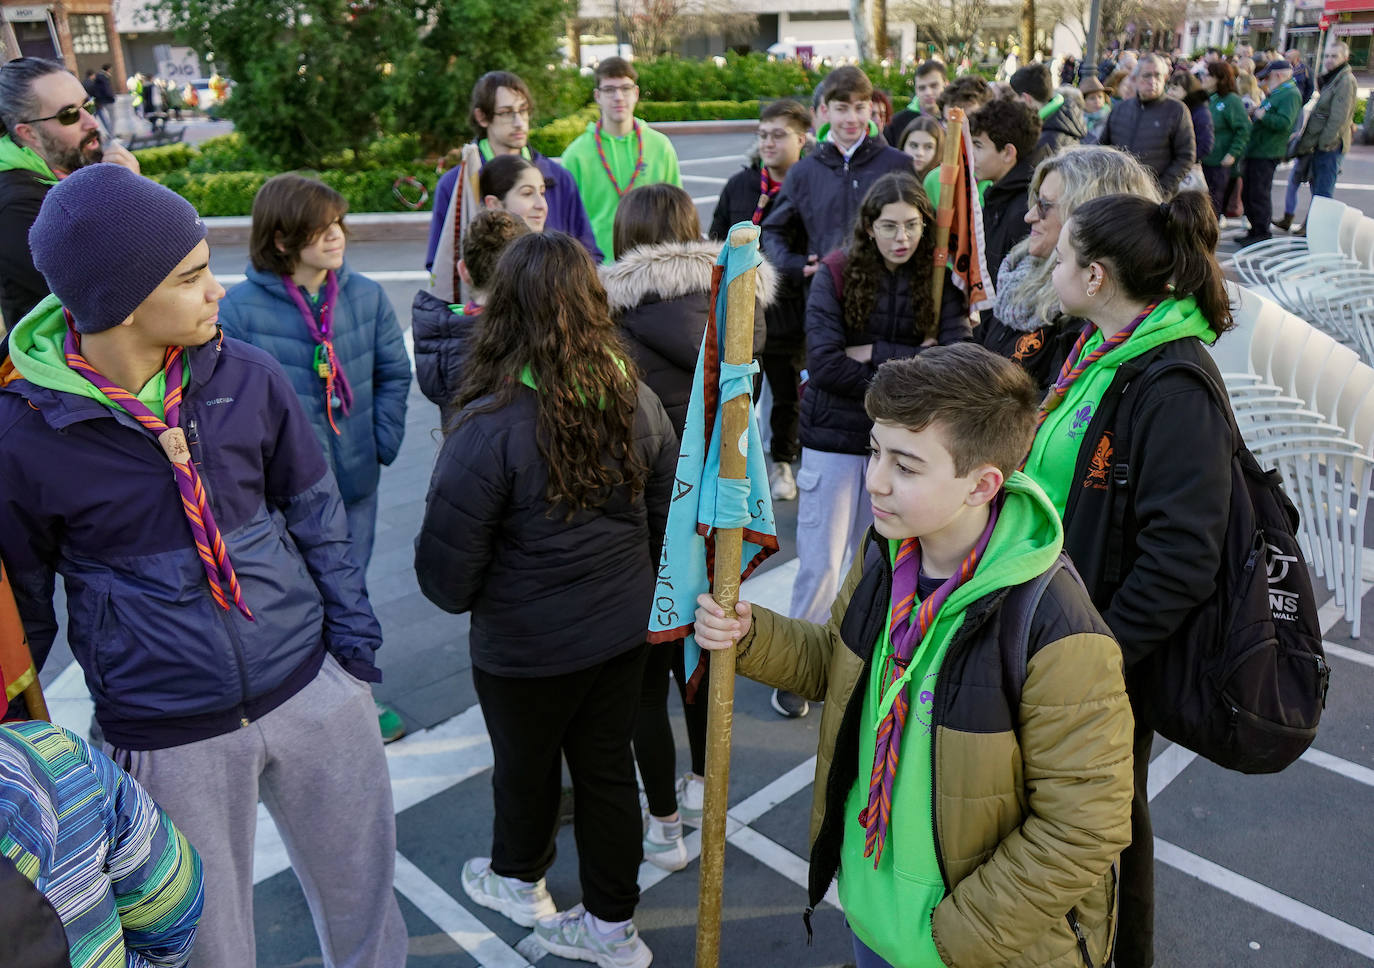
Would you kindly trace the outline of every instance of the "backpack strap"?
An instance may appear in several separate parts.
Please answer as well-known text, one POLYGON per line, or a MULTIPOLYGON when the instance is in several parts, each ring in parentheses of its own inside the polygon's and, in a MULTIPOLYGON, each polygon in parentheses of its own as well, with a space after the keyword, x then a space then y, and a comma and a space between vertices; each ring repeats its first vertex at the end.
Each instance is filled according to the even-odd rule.
POLYGON ((1025 681, 1029 656, 1029 640, 1032 621, 1046 589, 1060 570, 1067 568, 1072 572, 1072 566, 1062 552, 1041 575, 1011 588, 1000 608, 999 643, 1002 659, 1004 690, 1014 709, 1018 708, 1025 681))
POLYGON ((820 260, 828 270, 831 276, 834 293, 838 303, 843 307, 844 285, 844 272, 847 265, 847 255, 844 249, 839 249, 828 254, 820 260))
POLYGON ((1109 587, 1118 584, 1122 577, 1125 522, 1130 503, 1132 478, 1130 463, 1131 429, 1135 419, 1136 405, 1149 385, 1168 372, 1176 370, 1191 373, 1207 390, 1221 410, 1231 431, 1233 453, 1242 445, 1243 441, 1225 392, 1204 368, 1189 360, 1154 360, 1130 379, 1122 395, 1125 399, 1125 411, 1118 411, 1118 418, 1115 422, 1115 452, 1124 459, 1112 463, 1111 512, 1103 579, 1109 587))

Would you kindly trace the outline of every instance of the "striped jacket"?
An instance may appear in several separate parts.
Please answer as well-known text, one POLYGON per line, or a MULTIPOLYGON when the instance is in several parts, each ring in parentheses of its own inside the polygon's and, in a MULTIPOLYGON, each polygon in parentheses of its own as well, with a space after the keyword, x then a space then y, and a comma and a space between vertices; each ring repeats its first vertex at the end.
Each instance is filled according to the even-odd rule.
POLYGON ((65 928, 73 968, 136 968, 186 965, 204 903, 200 856, 140 785, 103 755, 63 728, 40 721, 0 726, 0 853, 37 887, 55 909, 65 928))

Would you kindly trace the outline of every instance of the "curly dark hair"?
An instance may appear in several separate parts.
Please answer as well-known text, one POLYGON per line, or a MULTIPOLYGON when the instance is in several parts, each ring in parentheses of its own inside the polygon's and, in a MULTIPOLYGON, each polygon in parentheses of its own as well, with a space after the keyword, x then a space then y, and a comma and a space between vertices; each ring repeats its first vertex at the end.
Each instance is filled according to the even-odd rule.
POLYGON ((913 175, 906 172, 890 172, 876 180, 863 199, 847 250, 843 281, 843 312, 846 328, 852 332, 864 332, 876 305, 879 281, 886 269, 884 260, 871 232, 885 205, 897 203, 909 204, 919 210, 922 227, 921 235, 910 258, 895 271, 910 275, 911 301, 913 311, 912 332, 922 340, 932 337, 938 330, 930 284, 935 247, 933 206, 913 175))
POLYGON ((607 298, 590 256, 580 243, 560 231, 527 234, 514 240, 501 256, 483 313, 477 317, 468 362, 454 405, 461 410, 449 431, 475 414, 500 410, 524 390, 522 375, 526 369, 537 390, 536 442, 547 466, 549 514, 560 507, 570 519, 575 511, 602 506, 620 486, 637 495, 644 488, 648 469, 631 444, 638 399, 638 372, 608 312, 607 298))

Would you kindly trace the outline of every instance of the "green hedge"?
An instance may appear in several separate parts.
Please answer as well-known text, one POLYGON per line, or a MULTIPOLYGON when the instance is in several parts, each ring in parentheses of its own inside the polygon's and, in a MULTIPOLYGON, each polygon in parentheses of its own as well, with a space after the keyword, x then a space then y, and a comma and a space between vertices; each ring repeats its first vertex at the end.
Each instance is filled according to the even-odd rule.
POLYGON ((758 119, 761 102, 757 100, 738 101, 720 100, 716 101, 704 101, 640 102, 636 109, 636 115, 648 123, 680 121, 758 119))
POLYGON ((560 156, 571 141, 584 132, 588 124, 597 120, 599 111, 595 106, 587 106, 565 117, 555 120, 533 129, 530 133, 528 144, 530 148, 550 157, 560 156))
MULTIPOLYGON (((212 172, 176 172, 156 175, 152 178, 190 201, 204 217, 246 215, 251 213, 253 199, 258 190, 275 172, 266 171, 212 172)), ((432 194, 437 180, 433 167, 421 163, 362 171, 302 172, 319 179, 345 196, 352 212, 396 212, 409 210, 397 201, 392 191, 395 180, 405 176, 415 176, 432 194)))

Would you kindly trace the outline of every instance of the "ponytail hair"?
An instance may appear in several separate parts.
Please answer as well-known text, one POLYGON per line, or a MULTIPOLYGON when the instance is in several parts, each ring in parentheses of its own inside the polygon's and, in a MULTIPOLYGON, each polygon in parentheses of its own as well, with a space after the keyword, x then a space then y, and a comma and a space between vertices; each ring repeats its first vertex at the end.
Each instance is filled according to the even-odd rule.
POLYGON ((1108 264, 1124 293, 1132 299, 1150 301, 1192 295, 1213 331, 1220 334, 1234 327, 1222 271, 1214 255, 1220 231, 1208 197, 1200 191, 1186 191, 1161 204, 1129 195, 1109 195, 1083 203, 1072 213, 1072 239, 1080 267, 1098 261, 1108 264))

